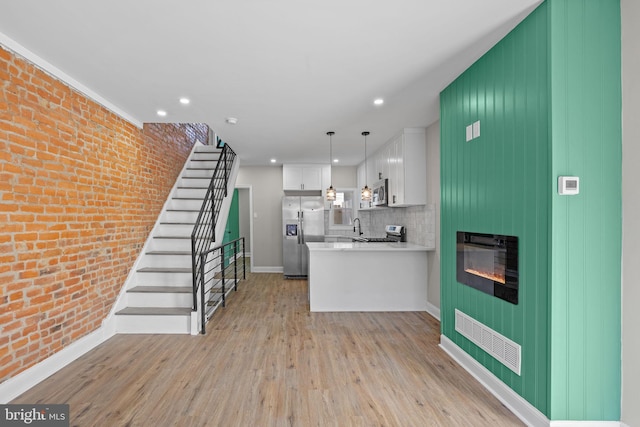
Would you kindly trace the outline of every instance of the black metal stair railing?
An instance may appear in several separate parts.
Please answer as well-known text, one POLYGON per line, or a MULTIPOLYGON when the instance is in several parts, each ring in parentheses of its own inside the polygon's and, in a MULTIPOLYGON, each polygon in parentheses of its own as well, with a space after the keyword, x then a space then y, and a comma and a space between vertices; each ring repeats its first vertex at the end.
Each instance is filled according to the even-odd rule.
POLYGON ((237 292, 237 285, 240 279, 246 279, 246 257, 244 236, 235 240, 217 246, 200 254, 199 273, 200 282, 198 286, 200 294, 200 333, 205 334, 206 323, 217 308, 226 306, 226 296, 232 290, 237 292))
POLYGON ((230 148, 228 144, 224 144, 222 151, 218 160, 204 200, 191 236, 192 256, 193 298, 193 303, 192 310, 197 312, 197 297, 199 284, 204 281, 204 277, 199 276, 203 270, 201 265, 202 259, 201 254, 208 252, 215 241, 215 231, 223 201, 227 194, 229 178, 235 161, 236 153, 230 148))

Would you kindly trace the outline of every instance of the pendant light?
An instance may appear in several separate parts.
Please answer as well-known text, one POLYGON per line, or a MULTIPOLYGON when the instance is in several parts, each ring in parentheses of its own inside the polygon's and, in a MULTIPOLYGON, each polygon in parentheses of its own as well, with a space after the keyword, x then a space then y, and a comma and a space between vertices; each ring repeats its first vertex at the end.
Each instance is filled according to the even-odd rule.
POLYGON ((370 201, 372 197, 372 193, 366 182, 367 182, 367 145, 366 141, 367 137, 370 133, 371 132, 365 131, 361 133, 364 137, 365 153, 365 185, 361 193, 361 199, 364 201, 370 201))
MULTIPOLYGON (((336 191, 333 187, 331 183, 330 182, 330 186, 326 191, 326 200, 329 201, 335 201, 336 199, 336 191)), ((330 131, 326 133, 329 136, 330 140, 330 154, 329 158, 330 166, 330 173, 331 175, 332 155, 332 136, 336 133, 332 131, 330 131)))

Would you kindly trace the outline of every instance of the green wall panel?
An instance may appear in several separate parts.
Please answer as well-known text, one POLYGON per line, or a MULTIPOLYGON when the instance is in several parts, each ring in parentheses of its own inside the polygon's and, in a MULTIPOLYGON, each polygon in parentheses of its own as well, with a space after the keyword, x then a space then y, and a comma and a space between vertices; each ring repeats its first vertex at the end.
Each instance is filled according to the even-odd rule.
POLYGON ((553 255, 551 267, 551 372, 550 395, 552 419, 601 420, 620 420, 620 336, 621 188, 621 86, 620 8, 618 1, 604 0, 558 1, 550 1, 550 49, 552 148, 552 175, 578 175, 582 182, 580 195, 570 197, 552 196, 552 239, 553 255))
POLYGON ((620 409, 620 327, 621 192, 620 8, 618 0, 548 0, 441 93, 441 315, 444 334, 552 420, 618 420, 620 409), (455 232, 459 230, 516 235, 520 240, 520 302, 515 306, 456 282, 455 232), (454 331, 454 312, 457 308, 522 345, 522 368, 520 377, 454 331), (557 196, 558 175, 578 175, 582 179, 580 196, 557 196), (465 127, 477 120, 481 120, 481 137, 465 143, 465 127))
POLYGON ((441 175, 442 191, 441 210, 442 226, 441 239, 442 257, 441 312, 443 333, 541 411, 548 414, 548 262, 548 225, 550 212, 549 187, 549 130, 547 6, 543 4, 505 38, 441 93, 441 175), (455 231, 469 231, 519 236, 520 264, 519 305, 514 305, 458 283, 456 279, 455 231), (519 377, 455 331, 453 312, 456 307, 516 342, 522 346, 522 369, 519 377), (481 137, 465 142, 465 127, 477 120, 481 121, 481 137))

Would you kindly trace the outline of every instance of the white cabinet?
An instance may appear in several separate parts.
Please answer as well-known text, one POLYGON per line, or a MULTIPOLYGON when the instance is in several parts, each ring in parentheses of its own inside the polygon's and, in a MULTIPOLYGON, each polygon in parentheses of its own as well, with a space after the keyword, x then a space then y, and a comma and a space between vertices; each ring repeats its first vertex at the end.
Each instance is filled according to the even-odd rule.
POLYGON ((391 148, 389 156, 389 206, 401 206, 422 205, 426 204, 426 136, 425 129, 419 128, 407 128, 389 143, 391 148))
POLYGON ((327 171, 331 169, 322 165, 283 165, 283 190, 303 190, 307 191, 314 190, 323 190, 323 181, 330 181, 330 175, 327 177, 327 171), (326 168, 326 172, 322 170, 326 168))
MULTIPOLYGON (((406 128, 389 141, 367 160, 368 176, 365 176, 364 162, 359 165, 357 171, 358 185, 361 189, 365 184, 371 185, 380 179, 388 179, 388 205, 397 207, 426 204, 426 134, 424 128, 406 128)), ((365 202, 361 202, 361 206, 366 207, 365 202)))

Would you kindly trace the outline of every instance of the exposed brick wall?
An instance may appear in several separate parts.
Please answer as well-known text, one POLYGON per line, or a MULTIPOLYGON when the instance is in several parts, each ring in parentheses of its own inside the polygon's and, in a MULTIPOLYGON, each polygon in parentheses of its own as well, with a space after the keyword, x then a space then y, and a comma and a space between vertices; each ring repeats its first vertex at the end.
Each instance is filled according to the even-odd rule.
POLYGON ((97 329, 110 310, 172 187, 196 139, 207 141, 207 125, 149 124, 140 129, 0 46, 0 383, 50 356, 79 338, 97 329))

